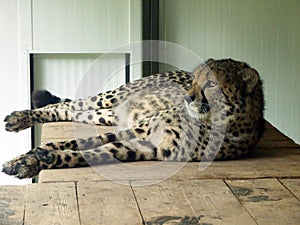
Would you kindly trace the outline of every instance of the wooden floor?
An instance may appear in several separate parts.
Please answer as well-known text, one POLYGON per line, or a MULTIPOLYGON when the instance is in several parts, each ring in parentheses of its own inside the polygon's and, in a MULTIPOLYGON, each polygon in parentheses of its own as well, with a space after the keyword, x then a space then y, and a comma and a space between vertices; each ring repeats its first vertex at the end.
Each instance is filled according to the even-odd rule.
MULTIPOLYGON (((0 186, 0 225, 10 224, 51 225, 65 224, 80 225, 105 224, 109 225, 126 224, 130 225, 137 224, 182 224, 190 225, 194 224, 211 225, 223 224, 234 225, 260 224, 285 225, 300 225, 300 147, 268 124, 266 133, 256 149, 255 153, 250 158, 241 160, 220 162, 213 162, 206 170, 202 169, 209 165, 196 163, 178 164, 180 163, 164 164, 157 162, 143 162, 127 164, 105 165, 89 168, 82 168, 58 170, 46 170, 41 172, 38 184, 32 184, 25 186, 0 186)), ((64 138, 70 139, 74 135, 88 136, 97 132, 93 127, 62 123, 58 126, 53 124, 44 125, 42 138, 43 142, 60 140, 64 138)))

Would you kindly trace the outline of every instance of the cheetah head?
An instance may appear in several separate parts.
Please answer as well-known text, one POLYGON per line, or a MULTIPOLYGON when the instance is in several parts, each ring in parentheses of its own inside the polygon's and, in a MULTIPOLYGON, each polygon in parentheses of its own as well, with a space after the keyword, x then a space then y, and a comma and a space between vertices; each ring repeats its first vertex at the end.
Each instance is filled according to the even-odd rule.
POLYGON ((227 123, 227 120, 232 120, 232 117, 237 118, 241 113, 250 114, 252 109, 256 107, 260 108, 258 113, 261 113, 263 107, 263 103, 261 90, 261 86, 258 73, 253 69, 249 67, 246 63, 236 61, 229 59, 217 60, 209 59, 207 62, 199 66, 194 72, 194 78, 191 89, 188 92, 185 98, 186 107, 189 115, 201 121, 210 121, 216 123, 221 122, 222 124, 227 123), (257 104, 258 105, 253 107, 253 104, 257 104), (260 102, 255 103, 256 100, 260 102))

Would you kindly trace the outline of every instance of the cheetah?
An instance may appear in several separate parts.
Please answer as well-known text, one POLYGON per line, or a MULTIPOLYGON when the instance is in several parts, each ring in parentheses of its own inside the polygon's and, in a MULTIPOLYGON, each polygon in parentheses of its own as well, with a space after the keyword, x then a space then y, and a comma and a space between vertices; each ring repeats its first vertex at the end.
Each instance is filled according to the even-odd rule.
POLYGON ((41 123, 61 121, 70 121, 103 126, 117 126, 124 121, 124 114, 127 126, 107 133, 88 138, 78 138, 70 141, 52 142, 35 148, 24 154, 19 156, 3 165, 3 173, 21 178, 28 178, 36 176, 42 169, 51 169, 79 167, 104 163, 113 163, 117 160, 126 162, 151 160, 156 161, 202 161, 236 159, 246 156, 252 151, 264 132, 264 102, 262 82, 257 71, 246 63, 228 59, 215 60, 211 58, 204 63, 200 64, 194 72, 178 71, 161 73, 146 77, 121 86, 115 90, 109 91, 84 99, 63 101, 34 109, 13 112, 4 119, 6 131, 17 132, 41 123))

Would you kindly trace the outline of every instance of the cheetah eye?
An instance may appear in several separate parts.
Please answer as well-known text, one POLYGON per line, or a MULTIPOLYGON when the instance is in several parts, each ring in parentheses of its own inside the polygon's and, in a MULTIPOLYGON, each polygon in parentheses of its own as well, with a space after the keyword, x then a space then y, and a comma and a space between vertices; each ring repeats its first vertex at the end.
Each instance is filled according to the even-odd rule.
POLYGON ((215 87, 217 84, 217 82, 210 80, 208 80, 205 86, 210 88, 211 87, 215 87))

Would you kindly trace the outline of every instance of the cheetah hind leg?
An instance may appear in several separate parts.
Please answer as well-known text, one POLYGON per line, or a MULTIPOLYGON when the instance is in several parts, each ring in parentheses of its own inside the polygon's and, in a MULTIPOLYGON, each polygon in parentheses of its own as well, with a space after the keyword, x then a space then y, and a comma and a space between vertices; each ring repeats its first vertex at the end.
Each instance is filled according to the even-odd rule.
POLYGON ((2 172, 3 172, 9 175, 13 175, 16 177, 21 179, 26 178, 31 178, 37 175, 43 169, 47 169, 64 168, 73 167, 86 166, 87 164, 83 157, 81 156, 79 152, 74 151, 70 150, 60 151, 50 151, 42 149, 37 149, 34 153, 21 155, 12 160, 7 162, 3 164, 2 172), (77 162, 75 164, 71 162, 77 162))
POLYGON ((122 140, 123 141, 111 142, 103 145, 97 148, 83 151, 63 150, 57 150, 51 151, 39 148, 32 153, 19 156, 3 165, 3 172, 9 175, 13 175, 19 179, 35 177, 42 169, 48 169, 71 168, 91 165, 112 163, 119 162, 116 160, 125 161, 158 160, 156 156, 157 152, 156 148, 149 143, 143 142, 141 146, 133 147, 137 144, 133 140, 133 144, 130 142, 122 140))

